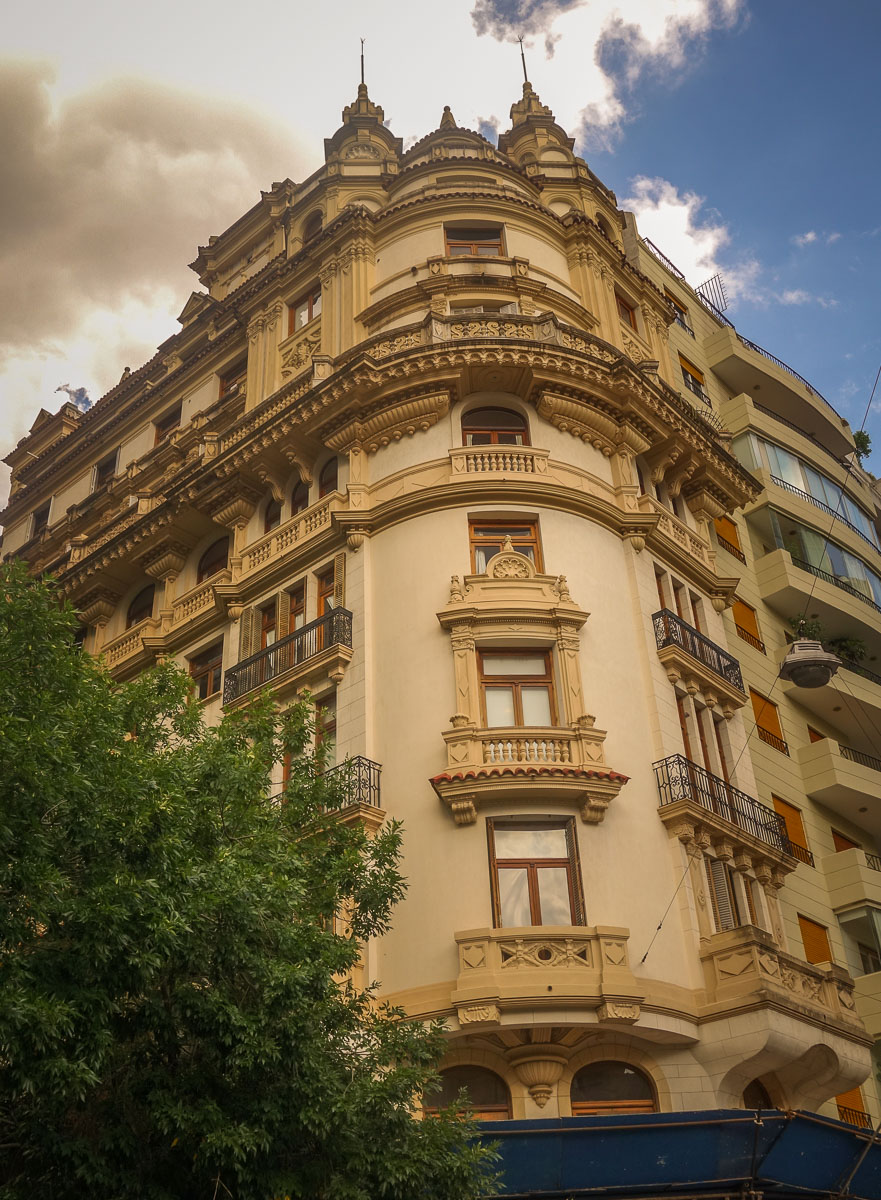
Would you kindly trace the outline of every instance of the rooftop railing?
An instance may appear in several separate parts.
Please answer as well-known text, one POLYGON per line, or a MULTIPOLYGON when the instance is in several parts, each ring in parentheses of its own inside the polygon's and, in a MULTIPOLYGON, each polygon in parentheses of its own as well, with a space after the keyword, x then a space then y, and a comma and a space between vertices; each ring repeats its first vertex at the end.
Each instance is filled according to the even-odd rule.
POLYGON ((679 646, 726 682, 742 692, 744 688, 740 665, 737 659, 729 654, 670 610, 664 609, 652 615, 652 620, 658 649, 671 645, 679 646))
POLYGON ((322 651, 335 645, 352 646, 352 613, 342 608, 336 608, 271 645, 243 660, 226 672, 224 680, 223 703, 227 704, 251 690, 263 686, 322 651))
POLYGON ((653 764, 662 808, 680 801, 689 801, 710 812, 784 854, 795 856, 783 819, 774 811, 682 755, 672 755, 653 764))
POLYGON ((757 344, 739 334, 738 339, 742 344, 776 365, 800 382, 808 392, 823 402, 837 418, 838 414, 830 402, 802 376, 782 360, 778 358, 757 344))

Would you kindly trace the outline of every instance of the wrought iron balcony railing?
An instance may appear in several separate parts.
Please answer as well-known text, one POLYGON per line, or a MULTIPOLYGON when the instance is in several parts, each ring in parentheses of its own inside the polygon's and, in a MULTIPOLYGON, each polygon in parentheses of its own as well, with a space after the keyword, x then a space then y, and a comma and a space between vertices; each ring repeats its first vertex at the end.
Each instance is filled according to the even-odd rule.
POLYGON ((746 558, 742 550, 717 533, 717 540, 720 546, 733 556, 746 565, 746 558))
MULTIPOLYGON (((797 858, 786 832, 784 820, 774 811, 682 755, 674 755, 654 763, 654 769, 662 808, 685 799, 712 813, 780 852, 797 858)), ((810 855, 809 851, 799 848, 806 854, 810 855)))
POLYGON ((740 666, 738 661, 670 610, 664 609, 652 615, 657 649, 672 645, 679 646, 729 684, 742 692, 744 688, 740 666))
POLYGON ((865 1129, 872 1129, 872 1120, 867 1113, 844 1106, 838 1104, 838 1116, 840 1121, 865 1129))
POLYGON ((881 857, 875 854, 869 852, 865 852, 866 864, 871 869, 881 872, 881 857))
POLYGON ((352 612, 342 608, 336 608, 230 668, 225 674, 223 700, 226 705, 251 690, 262 686, 334 645, 352 647, 352 612))
MULTIPOLYGON (((855 673, 876 684, 881 685, 881 675, 865 667, 861 664, 842 657, 841 668, 850 672, 855 673)), ((835 652, 833 647, 833 653, 835 652)))
POLYGON ((881 613, 881 606, 859 589, 831 574, 799 558, 793 556, 792 561, 794 565, 818 578, 823 580, 846 592, 881 613))
POLYGON ((781 737, 772 731, 757 724, 756 731, 761 741, 782 753, 788 756, 790 754, 787 742, 781 737))
POLYGON ((345 806, 359 804, 377 808, 381 807, 380 800, 380 784, 381 764, 362 756, 355 756, 336 767, 325 772, 325 779, 338 782, 342 789, 345 806))
POLYGON ((876 771, 881 772, 881 759, 854 749, 843 744, 839 744, 839 750, 842 757, 856 763, 867 767, 876 771))
POLYGON ((764 642, 749 631, 735 623, 735 628, 737 636, 758 650, 763 654, 767 654, 764 642))
POLYGON ((777 476, 771 475, 771 479, 774 484, 784 490, 811 504, 848 527, 852 531, 857 534, 874 549, 879 549, 874 541, 848 519, 840 508, 834 509, 824 501, 819 499, 777 476))

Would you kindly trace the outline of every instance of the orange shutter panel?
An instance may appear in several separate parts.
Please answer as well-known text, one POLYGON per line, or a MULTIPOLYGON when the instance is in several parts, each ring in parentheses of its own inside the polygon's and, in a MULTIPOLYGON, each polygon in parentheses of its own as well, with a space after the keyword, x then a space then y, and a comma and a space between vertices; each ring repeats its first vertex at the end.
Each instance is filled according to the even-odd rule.
MULTIPOLYGON (((742 549, 740 542, 738 529, 735 523, 725 516, 714 519, 714 524, 717 534, 730 544, 738 549, 742 549)), ((748 628, 745 624, 743 628, 748 628)))
POLYGON ((855 848, 859 850, 860 844, 842 834, 833 828, 831 831, 832 835, 835 852, 840 852, 855 848))
POLYGON ((831 962, 832 958, 826 928, 819 924, 799 914, 798 919, 804 947, 806 960, 811 963, 831 962))
POLYGON ((773 806, 778 815, 782 817, 784 821, 788 838, 793 843, 807 850, 807 842, 801 813, 799 809, 778 797, 772 794, 773 806))
POLYGON ((776 705, 751 689, 750 696, 757 726, 783 741, 783 734, 776 705))
POLYGON ((807 728, 809 735, 810 742, 813 743, 824 739, 824 735, 821 734, 815 729, 808 724, 807 728))
POLYGON ((732 614, 736 625, 750 634, 757 639, 761 640, 757 622, 755 610, 749 606, 740 601, 735 599, 732 606, 732 614))
POLYGON ((857 1087, 835 1097, 839 1107, 847 1108, 859 1112, 865 1112, 864 1103, 860 1087, 857 1087))

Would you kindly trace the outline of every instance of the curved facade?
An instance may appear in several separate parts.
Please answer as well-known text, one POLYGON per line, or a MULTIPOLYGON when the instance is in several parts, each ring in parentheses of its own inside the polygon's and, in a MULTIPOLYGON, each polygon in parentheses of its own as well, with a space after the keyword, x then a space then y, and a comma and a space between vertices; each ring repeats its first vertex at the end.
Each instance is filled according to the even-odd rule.
POLYGON ((473 1074, 476 1104, 492 1118, 741 1107, 764 1095, 776 1106, 878 1116, 869 1051, 881 1028, 881 862, 877 858, 881 679, 870 666, 881 645, 878 490, 853 460, 850 429, 804 380, 741 336, 648 245, 527 83, 497 148, 444 113, 439 128, 405 152, 363 86, 325 147, 326 165, 303 184, 279 183, 193 262, 204 288, 184 306, 181 330, 87 413, 42 414, 15 452, 5 551, 57 572, 83 616, 85 646, 122 678, 169 654, 188 666, 210 719, 268 685, 283 703, 308 686, 321 706, 352 796, 350 817, 375 826, 387 814, 404 821, 408 892, 389 935, 364 949, 364 976, 414 1016, 447 1021, 451 1081, 473 1074), (806 613, 850 659, 829 686, 808 694, 776 678, 791 619, 806 613))

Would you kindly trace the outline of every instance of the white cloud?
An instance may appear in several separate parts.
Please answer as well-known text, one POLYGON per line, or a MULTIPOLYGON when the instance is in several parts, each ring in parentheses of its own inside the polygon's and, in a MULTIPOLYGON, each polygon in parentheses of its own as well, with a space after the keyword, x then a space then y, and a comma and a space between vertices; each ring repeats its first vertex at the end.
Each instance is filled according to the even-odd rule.
POLYGON ((842 235, 840 232, 831 232, 826 236, 826 240, 827 244, 832 244, 836 242, 841 239, 842 235))
POLYGON ((785 290, 774 297, 780 303, 787 306, 792 305, 798 306, 809 304, 817 304, 821 307, 826 308, 837 307, 838 303, 836 299, 814 294, 804 289, 795 288, 785 290))
POLYGON ((818 239, 817 231, 811 230, 801 235, 796 235, 792 237, 791 241, 796 245, 800 247, 815 243, 818 239))
POLYGON ((662 178, 651 178, 640 176, 631 181, 632 194, 621 202, 623 207, 634 212, 640 233, 651 240, 683 273, 690 284, 696 288, 718 273, 722 273, 728 298, 733 301, 748 294, 752 299, 761 266, 754 259, 726 257, 723 265, 724 252, 730 243, 730 232, 715 214, 703 214, 704 198, 692 192, 683 193, 672 183, 662 178))

